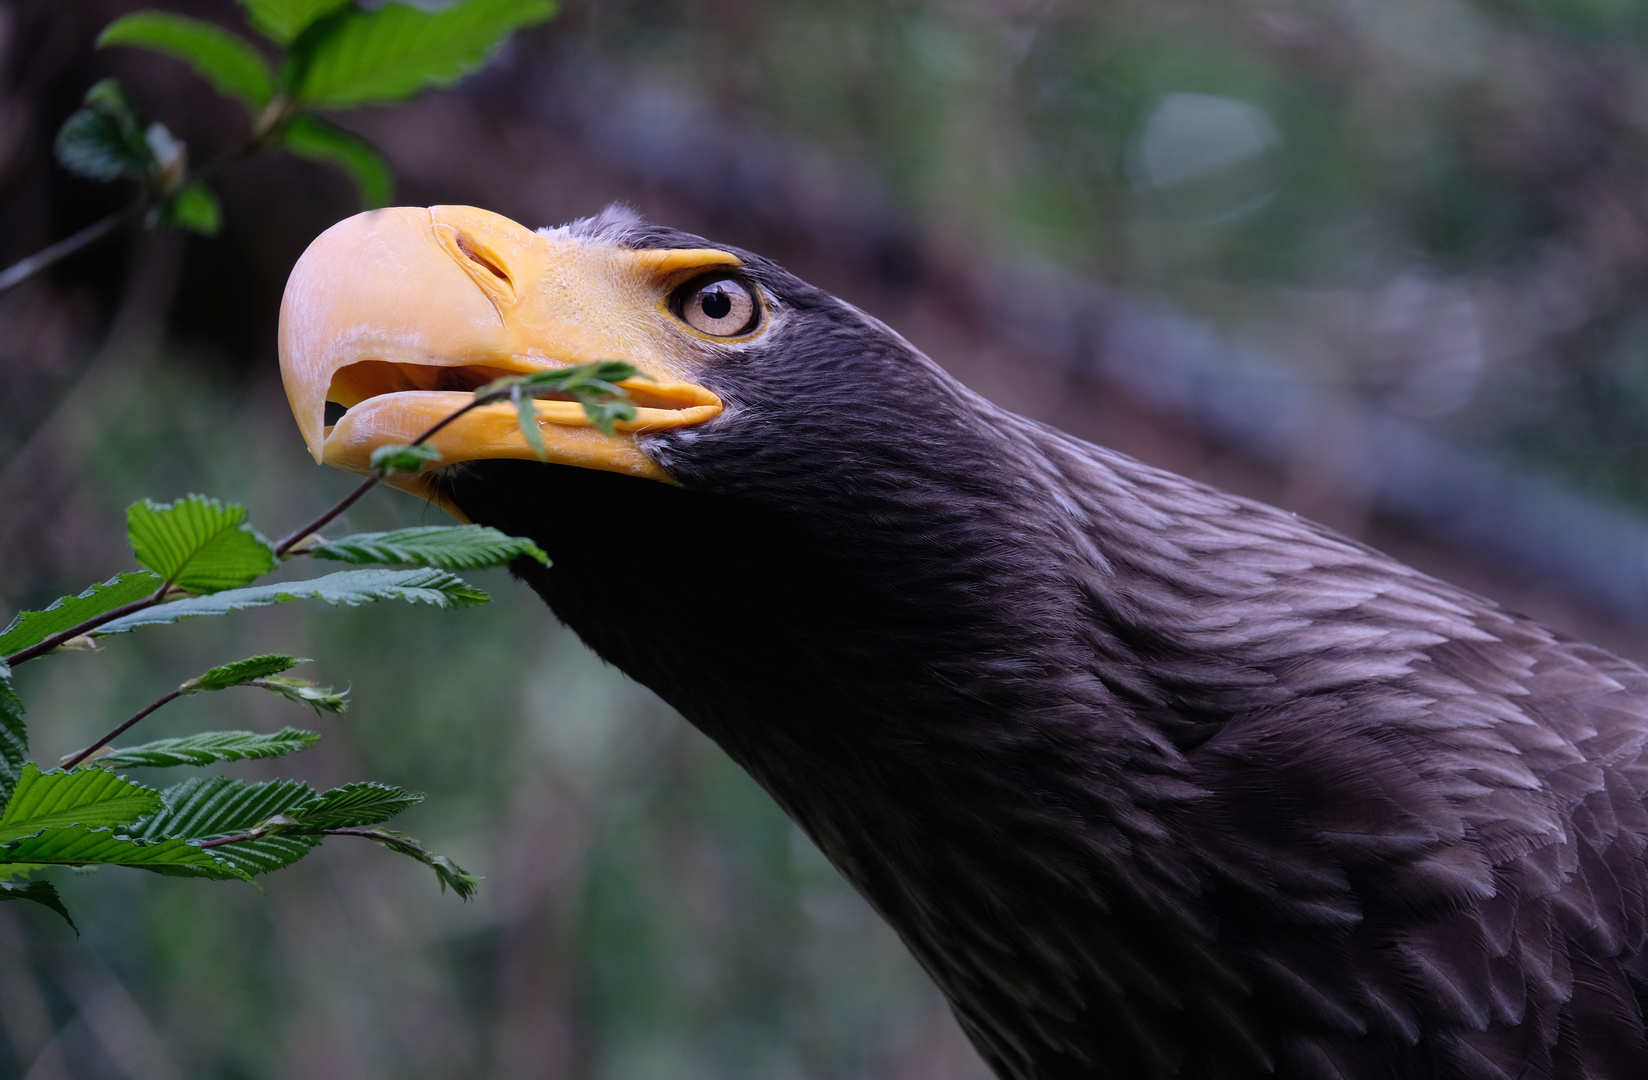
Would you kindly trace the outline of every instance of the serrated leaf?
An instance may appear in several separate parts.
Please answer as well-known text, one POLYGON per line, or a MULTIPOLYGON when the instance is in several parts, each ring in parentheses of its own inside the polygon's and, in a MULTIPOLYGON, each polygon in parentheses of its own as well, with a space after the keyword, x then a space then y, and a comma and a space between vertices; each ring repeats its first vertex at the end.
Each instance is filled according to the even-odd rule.
POLYGON ((273 96, 273 76, 263 57, 243 39, 214 25, 187 17, 154 11, 143 11, 127 15, 110 24, 97 38, 98 46, 122 45, 138 47, 166 54, 182 61, 221 93, 239 100, 255 111, 267 106, 273 96))
POLYGON ((530 395, 517 391, 513 397, 517 410, 518 427, 540 461, 548 461, 548 455, 535 409, 535 399, 530 395))
POLYGON ((143 626, 168 624, 195 617, 224 614, 231 611, 303 599, 317 599, 333 605, 353 606, 385 600, 425 603, 444 608, 460 608, 486 603, 490 597, 449 572, 431 569, 412 570, 366 570, 346 571, 307 581, 279 583, 194 597, 152 607, 107 623, 95 632, 99 636, 130 631, 143 626))
POLYGON ((288 45, 315 21, 346 4, 350 0, 239 0, 248 13, 248 20, 255 29, 282 46, 288 45))
POLYGON ((0 817, 0 846, 44 829, 80 825, 100 827, 132 824, 161 806, 161 793, 99 768, 85 768, 66 773, 56 772, 42 773, 34 763, 26 763, 0 817))
POLYGON ((68 170, 89 179, 111 181, 125 177, 140 178, 149 176, 157 166, 142 126, 126 101, 117 81, 106 79, 94 85, 85 96, 85 107, 72 114, 59 131, 53 148, 59 161, 68 170))
POLYGON ((47 881, 30 881, 20 883, 0 882, 0 901, 30 901, 46 907, 61 916, 78 935, 78 929, 68 912, 54 886, 47 881))
MULTIPOLYGON (((164 790, 162 809, 133 832, 142 838, 179 837, 199 841, 223 838, 248 832, 278 814, 315 797, 311 786, 291 779, 252 783, 228 777, 194 778, 164 790)), ((296 861, 320 841, 315 837, 277 835, 205 849, 247 875, 263 874, 296 861)), ((170 872, 193 873, 189 868, 170 872)))
POLYGON ((25 762, 28 747, 26 726, 23 718, 24 708, 21 701, 12 690, 10 669, 4 660, 0 658, 0 802, 9 799, 25 762))
POLYGON ((280 833, 218 846, 210 849, 216 855, 247 874, 255 876, 281 869, 299 860, 323 840, 320 836, 280 833))
POLYGON ((468 0, 439 11, 427 12, 399 3, 389 3, 374 11, 347 9, 313 29, 294 44, 288 77, 299 99, 317 106, 333 108, 402 100, 427 87, 448 85, 482 65, 515 29, 547 19, 556 10, 554 0, 468 0))
POLYGON ((632 365, 619 361, 593 361, 564 368, 543 370, 520 376, 505 376, 479 387, 473 392, 477 398, 508 391, 518 410, 518 423, 523 435, 542 460, 546 455, 535 415, 529 398, 549 393, 564 393, 577 400, 594 426, 610 437, 616 420, 633 420, 637 413, 624 388, 617 384, 624 380, 642 377, 632 365))
POLYGON ((162 215, 163 219, 182 228, 201 235, 214 236, 220 231, 222 220, 221 208, 216 194, 203 183, 193 183, 182 189, 166 203, 162 215))
POLYGON ((140 135, 133 140, 116 118, 98 109, 84 108, 71 115, 60 130, 54 146, 57 159, 67 170, 85 178, 103 181, 146 177, 155 166, 147 141, 140 135))
POLYGON ((78 625, 93 617, 153 595, 162 583, 162 578, 145 571, 121 573, 107 582, 92 585, 85 591, 75 596, 61 598, 42 610, 19 612, 0 635, 0 657, 13 655, 42 641, 48 637, 78 625))
POLYGON ((311 681, 287 677, 271 677, 257 680, 252 684, 280 695, 296 703, 308 705, 318 713, 322 711, 338 714, 346 713, 348 691, 338 691, 330 687, 319 686, 311 681))
POLYGON ((429 445, 387 444, 373 450, 369 461, 374 470, 382 469, 390 473, 401 472, 416 473, 427 463, 443 460, 439 450, 429 445))
POLYGON ((66 865, 121 865, 163 870, 182 871, 213 878, 249 880, 250 875, 208 851, 178 839, 146 841, 115 833, 109 829, 75 825, 64 828, 52 828, 0 847, 0 863, 17 863, 66 865))
POLYGON ((240 587, 279 566, 272 544, 247 525, 245 507, 191 494, 170 504, 157 504, 147 499, 131 505, 127 510, 128 537, 139 562, 176 586, 194 593, 207 594, 240 587))
POLYGON ((320 740, 319 733, 287 727, 273 734, 261 734, 249 731, 219 731, 159 740, 131 747, 118 748, 94 760, 101 767, 149 767, 202 766, 216 762, 272 758, 306 749, 320 740))
POLYGON ((335 165, 350 175, 359 189, 364 207, 372 210, 389 205, 393 197, 393 175, 389 165, 377 149, 364 139, 317 117, 299 115, 289 124, 282 138, 284 147, 298 156, 335 165))
POLYGON ((444 892, 448 887, 464 901, 472 899, 484 879, 480 876, 467 872, 447 856, 425 852, 426 858, 420 860, 433 869, 444 892))
POLYGON ((306 659, 279 654, 263 654, 215 667, 183 684, 180 688, 184 693, 222 690, 279 674, 301 664, 310 662, 306 659))
POLYGON ((215 839, 248 831, 274 816, 314 798, 316 793, 308 784, 293 780, 278 780, 256 783, 229 777, 216 776, 193 778, 162 790, 160 809, 131 832, 143 840, 170 837, 198 840, 215 839))
POLYGON ((285 811, 297 827, 303 829, 329 829, 379 825, 424 800, 424 794, 374 782, 357 782, 327 791, 305 803, 285 811))
POLYGON ((371 840, 423 863, 434 870, 443 892, 449 887, 464 901, 471 899, 484 879, 465 871, 448 857, 430 852, 414 839, 400 832, 381 828, 347 829, 347 834, 371 840))
POLYGON ((357 534, 319 543, 308 549, 308 553, 320 558, 359 564, 374 563, 401 566, 427 566, 450 570, 469 570, 506 565, 517 557, 526 556, 548 566, 548 556, 530 540, 510 536, 491 527, 471 525, 414 527, 387 532, 357 534))

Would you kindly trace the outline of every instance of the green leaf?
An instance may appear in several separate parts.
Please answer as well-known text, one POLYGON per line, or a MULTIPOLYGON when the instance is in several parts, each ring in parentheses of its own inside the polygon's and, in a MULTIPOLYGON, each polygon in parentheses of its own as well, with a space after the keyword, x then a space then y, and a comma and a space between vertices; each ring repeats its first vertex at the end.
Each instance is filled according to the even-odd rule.
MULTIPOLYGON (((291 779, 254 783, 222 776, 191 779, 162 792, 164 807, 133 834, 143 838, 180 837, 198 842, 246 833, 296 805, 309 801, 316 794, 309 785, 291 779)), ((297 861, 320 841, 317 837, 275 835, 206 849, 238 871, 250 875, 266 873, 297 861)), ((171 873, 198 874, 188 867, 166 871, 171 873)))
POLYGON ((636 408, 631 402, 623 400, 590 400, 579 398, 585 412, 592 422, 603 434, 610 436, 614 433, 615 422, 621 420, 626 421, 633 420, 637 414, 636 408))
POLYGON ((540 461, 548 461, 548 455, 535 410, 535 398, 529 394, 521 393, 518 387, 512 396, 516 405, 518 425, 523 435, 540 461))
POLYGON ((569 370, 570 377, 563 382, 562 389, 580 402, 586 415, 598 430, 609 436, 613 435, 615 420, 633 420, 637 414, 634 404, 628 400, 627 392, 617 384, 624 379, 636 377, 638 373, 632 365, 616 361, 603 361, 578 365, 569 370))
POLYGON ((160 793, 132 782, 100 768, 85 768, 66 773, 58 772, 42 773, 34 763, 26 763, 23 768, 14 789, 0 816, 0 846, 47 828, 58 828, 72 825, 105 826, 128 825, 153 812, 161 805, 160 793))
POLYGON ((315 21, 346 4, 349 0, 239 0, 248 11, 248 20, 254 28, 280 45, 287 46, 315 21))
POLYGON ((280 654, 263 654, 216 667, 183 684, 179 689, 187 694, 205 691, 216 691, 230 688, 279 674, 309 660, 280 654))
POLYGON ((320 740, 319 733, 287 727, 273 734, 261 734, 248 731, 218 731, 160 740, 125 748, 118 748, 94 760, 101 767, 145 767, 202 766, 216 762, 272 758, 306 749, 320 740))
POLYGON ((61 916, 78 935, 79 931, 61 900, 53 885, 43 880, 17 883, 0 882, 0 901, 31 901, 46 907, 61 916))
POLYGON ((373 450, 369 461, 373 469, 381 469, 389 473, 399 472, 416 473, 427 463, 441 460, 442 456, 439 450, 430 445, 386 444, 373 450))
POLYGON ((162 213, 162 219, 197 234, 215 236, 220 230, 222 221, 221 208, 215 193, 203 183, 194 183, 185 187, 166 203, 162 213))
POLYGON ((208 849, 232 866, 252 877, 277 870, 296 862, 322 842, 322 837, 302 834, 277 833, 208 849))
POLYGON ((504 376, 478 388, 473 392, 478 396, 517 386, 535 392, 575 392, 593 390, 607 394, 622 395, 626 392, 616 384, 628 379, 643 377, 633 365, 620 361, 591 361, 566 367, 545 369, 519 376, 504 376))
POLYGON ((418 842, 405 834, 381 828, 350 830, 350 835, 361 836, 419 861, 434 869, 443 891, 450 887, 463 901, 471 900, 483 879, 465 871, 448 857, 429 852, 418 842))
POLYGON ((9 656, 39 643, 48 637, 126 604, 141 600, 155 593, 162 583, 161 578, 145 570, 120 574, 106 582, 93 585, 78 595, 59 599, 43 610, 20 612, 0 635, 0 656, 9 656))
POLYGON ((279 583, 189 598, 149 608, 107 623, 96 631, 98 636, 129 631, 144 626, 174 623, 186 619, 304 599, 318 599, 334 605, 356 606, 366 603, 391 599, 457 609, 487 603, 489 596, 450 573, 432 569, 411 570, 366 570, 346 571, 307 581, 279 583))
POLYGON ((443 892, 449 888, 464 901, 472 899, 484 879, 464 870, 447 856, 426 852, 419 859, 434 870, 443 892))
POLYGON ((193 593, 210 593, 239 588, 280 565, 272 545, 247 524, 245 507, 192 494, 171 504, 157 504, 147 499, 131 505, 127 510, 128 538, 139 562, 176 586, 193 593))
POLYGON ((108 181, 124 178, 145 178, 156 170, 157 164, 143 127, 127 103, 116 80, 106 79, 94 85, 85 98, 86 106, 71 115, 60 130, 54 145, 57 160, 69 171, 89 179, 108 181))
POLYGON ((289 124, 282 138, 284 147, 296 155, 338 166, 348 173, 358 186, 365 209, 375 209, 389 205, 393 197, 393 175, 389 165, 376 148, 362 138, 317 117, 299 115, 289 124))
POLYGON ((192 778, 161 791, 161 809, 134 829, 132 835, 141 839, 182 838, 194 840, 214 839, 249 831, 273 817, 314 798, 316 793, 308 784, 293 780, 278 780, 256 783, 222 776, 192 778))
POLYGON ((268 105, 273 96, 273 76, 264 58, 243 39, 212 24, 187 17, 154 11, 143 11, 127 15, 110 24, 98 37, 97 46, 123 45, 139 47, 166 54, 182 61, 221 93, 237 99, 255 111, 268 105))
POLYGON ((299 99, 318 106, 335 108, 405 99, 425 87, 449 85, 484 63, 514 29, 549 18, 556 8, 555 0, 470 0, 430 13, 399 3, 388 3, 377 10, 347 9, 302 37, 293 47, 288 77, 299 99))
POLYGON ((10 667, 0 658, 0 801, 9 799, 23 767, 27 753, 27 730, 23 719, 24 709, 22 703, 12 690, 10 667))
POLYGON ((323 687, 307 680, 288 677, 271 677, 257 680, 252 684, 280 695, 294 702, 309 705, 318 713, 322 711, 341 714, 347 710, 347 690, 341 692, 329 687, 323 687))
POLYGON ((450 570, 469 570, 506 565, 517 557, 526 556, 548 565, 548 556, 528 539, 510 536, 494 528, 472 525, 415 527, 387 532, 357 534, 316 544, 306 552, 319 558, 359 564, 374 563, 403 566, 427 566, 450 570))
POLYGON ((374 782, 357 782, 327 791, 306 803, 285 811, 298 829, 329 829, 379 825, 424 800, 425 795, 374 782))
POLYGON ((248 880, 251 875, 209 852, 179 839, 150 842, 116 834, 108 829, 75 825, 64 828, 53 828, 0 847, 0 863, 89 865, 106 864, 135 866, 147 869, 179 871, 212 878, 248 880))
POLYGON ((563 368, 543 370, 522 376, 504 376, 480 387, 473 392, 477 398, 508 392, 518 409, 518 422, 523 434, 541 459, 546 456, 535 416, 526 395, 539 396, 551 393, 568 394, 579 402, 592 423, 605 434, 612 435, 615 420, 632 420, 637 415, 625 389, 617 384, 626 379, 642 377, 632 365, 619 361, 595 361, 563 368))

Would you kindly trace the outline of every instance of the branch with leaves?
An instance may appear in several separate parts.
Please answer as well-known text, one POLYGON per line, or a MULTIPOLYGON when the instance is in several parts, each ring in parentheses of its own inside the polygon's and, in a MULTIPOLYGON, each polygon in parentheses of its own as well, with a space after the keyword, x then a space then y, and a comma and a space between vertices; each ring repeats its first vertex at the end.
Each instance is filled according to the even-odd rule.
POLYGON ((521 558, 549 563, 534 543, 477 525, 428 526, 327 539, 319 532, 391 472, 415 472, 440 465, 430 439, 473 408, 513 401, 524 438, 543 451, 532 401, 551 394, 579 400, 590 422, 610 433, 615 420, 633 417, 634 407, 619 384, 637 374, 627 363, 597 362, 502 379, 475 390, 472 400, 406 445, 385 446, 373 454, 373 473, 339 502, 276 545, 251 526, 245 508, 194 494, 165 505, 143 500, 127 508, 127 538, 139 566, 38 611, 22 611, 0 633, 0 900, 28 900, 70 917, 53 885, 32 876, 52 866, 122 865, 177 875, 240 881, 290 865, 330 835, 363 838, 422 862, 463 899, 472 895, 480 879, 383 824, 424 797, 392 785, 361 781, 321 793, 293 779, 256 783, 215 775, 156 789, 117 775, 112 769, 190 767, 283 756, 315 745, 318 733, 289 727, 274 733, 214 731, 126 746, 112 745, 140 722, 180 697, 250 686, 322 712, 344 713, 347 695, 287 674, 306 659, 269 653, 217 666, 183 683, 47 771, 31 760, 23 703, 14 691, 12 669, 55 651, 96 649, 104 638, 149 627, 305 599, 350 606, 394 599, 452 609, 484 603, 489 599, 454 572, 506 565, 521 558), (365 567, 298 581, 254 584, 257 579, 302 556, 365 567))
POLYGON ((134 46, 182 61, 217 91, 243 105, 249 128, 240 142, 191 172, 188 147, 163 124, 140 117, 115 79, 104 80, 88 91, 82 108, 67 119, 56 140, 56 154, 62 167, 89 180, 136 182, 140 192, 128 206, 0 272, 0 292, 13 287, 141 217, 152 226, 173 225, 210 236, 221 228, 221 207, 209 183, 231 166, 264 152, 283 151, 340 167, 354 179, 367 208, 389 204, 394 182, 388 165, 370 142, 316 114, 320 111, 403 101, 426 88, 447 86, 484 64, 515 30, 547 19, 555 12, 556 0, 462 0, 436 12, 393 2, 367 9, 350 0, 239 0, 252 29, 266 41, 263 46, 208 22, 166 12, 142 11, 115 20, 98 37, 98 46, 134 46))

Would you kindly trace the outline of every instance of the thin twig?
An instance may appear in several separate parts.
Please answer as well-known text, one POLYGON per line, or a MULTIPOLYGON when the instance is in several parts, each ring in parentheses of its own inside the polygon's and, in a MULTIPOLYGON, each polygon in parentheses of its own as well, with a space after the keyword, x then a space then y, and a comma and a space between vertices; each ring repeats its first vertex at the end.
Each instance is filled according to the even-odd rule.
POLYGON ((477 396, 468 404, 450 414, 431 427, 410 444, 414 446, 422 444, 468 412, 483 405, 502 400, 510 396, 508 389, 481 396, 477 396))
POLYGON ((6 658, 7 665, 13 667, 51 651, 71 639, 90 632, 111 621, 161 603, 170 589, 170 582, 166 582, 150 596, 129 603, 92 617, 74 626, 47 637, 39 642, 6 658))
POLYGON ((318 830, 321 835, 332 835, 355 836, 369 839, 408 851, 421 853, 423 849, 416 843, 402 838, 387 830, 375 827, 341 827, 337 828, 318 830))
POLYGON ((383 470, 375 470, 345 497, 314 520, 289 534, 276 545, 275 552, 277 557, 286 555, 290 549, 302 540, 324 527, 355 503, 382 479, 385 474, 383 470))
MULTIPOLYGON (((374 471, 345 497, 317 518, 289 534, 276 545, 275 552, 277 556, 284 556, 301 541, 319 531, 355 503, 387 475, 387 470, 379 469, 374 471)), ((433 425, 409 444, 416 447, 423 444, 450 424, 473 409, 509 397, 509 391, 505 390, 478 397, 433 425)))
MULTIPOLYGON (((93 631, 104 624, 163 602, 172 588, 169 580, 148 597, 121 606, 93 617, 47 638, 6 658, 6 663, 13 667, 51 651, 68 640, 93 631)), ((323 528, 355 503, 387 475, 387 470, 380 469, 374 471, 350 492, 317 518, 289 534, 278 543, 275 549, 276 556, 284 556, 301 541, 323 528)), ((476 397, 469 403, 446 416, 417 437, 410 445, 421 445, 465 414, 484 405, 508 398, 512 391, 505 389, 476 397)))
POLYGON ((165 705, 182 695, 183 689, 174 689, 146 707, 105 735, 100 739, 63 762, 61 767, 65 772, 73 769, 97 751, 110 743, 143 719, 165 705))
MULTIPOLYGON (((100 614, 55 634, 6 658, 6 663, 13 667, 51 651, 66 641, 90 632, 111 621, 161 603, 172 586, 168 581, 149 596, 100 614)), ((275 548, 277 556, 282 556, 303 539, 315 533, 345 511, 363 496, 386 475, 385 470, 376 470, 342 499, 317 518, 284 538, 275 548)), ((489 403, 507 395, 505 391, 478 398, 441 420, 418 437, 411 445, 420 445, 455 420, 478 406, 489 403)))
POLYGON ((243 833, 201 842, 198 846, 204 849, 213 848, 235 843, 258 839, 268 833, 269 829, 254 829, 243 833))
POLYGON ((114 212, 83 228, 74 234, 20 260, 0 273, 0 292, 4 292, 20 284, 65 258, 111 234, 121 226, 141 216, 152 205, 149 196, 145 195, 122 209, 114 212))
MULTIPOLYGON (((332 836, 337 835, 362 837, 408 851, 421 853, 422 849, 416 843, 405 840, 388 831, 373 827, 346 827, 327 829, 295 829, 287 831, 285 835, 313 836, 320 835, 332 836)), ((269 827, 259 827, 242 833, 201 842, 198 847, 206 849, 259 839, 275 831, 269 827)))
POLYGON ((183 178, 173 187, 161 194, 148 189, 131 204, 96 221, 72 235, 20 260, 0 273, 0 294, 30 279, 61 260, 110 235, 123 225, 140 217, 157 203, 174 196, 188 186, 211 179, 231 166, 262 151, 272 142, 275 132, 290 116, 289 109, 273 119, 274 126, 256 131, 240 144, 219 155, 194 173, 183 178))

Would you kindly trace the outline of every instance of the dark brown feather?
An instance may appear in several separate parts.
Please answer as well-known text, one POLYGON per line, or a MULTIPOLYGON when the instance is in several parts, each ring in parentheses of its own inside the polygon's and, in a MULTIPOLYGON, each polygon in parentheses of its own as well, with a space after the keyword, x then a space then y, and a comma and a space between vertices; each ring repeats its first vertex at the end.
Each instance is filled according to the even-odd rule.
MULTIPOLYGON (((1010 1080, 1236 1078, 1641 1080, 1648 1072, 1643 1013, 1648 995, 1648 760, 1648 673, 1291 515, 1196 484, 1009 414, 968 393, 884 327, 753 255, 746 259, 776 314, 761 348, 707 360, 728 412, 702 429, 654 437, 648 447, 682 487, 522 462, 482 462, 449 471, 448 491, 472 519, 534 537, 556 562, 518 570, 599 653, 660 693, 750 770, 904 937, 997 1073, 1010 1080), (683 574, 673 612, 660 616, 655 575, 603 576, 604 565, 665 563, 683 574)), ((636 246, 696 246, 699 238, 646 229, 628 238, 636 246)))

